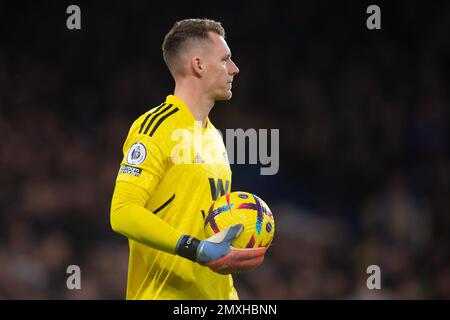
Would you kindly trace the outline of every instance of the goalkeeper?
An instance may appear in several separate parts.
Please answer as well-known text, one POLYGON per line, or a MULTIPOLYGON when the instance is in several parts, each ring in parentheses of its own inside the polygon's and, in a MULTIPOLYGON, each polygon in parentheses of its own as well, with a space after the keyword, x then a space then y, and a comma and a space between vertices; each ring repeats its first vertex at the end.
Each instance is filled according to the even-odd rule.
POLYGON ((112 229, 128 238, 130 251, 126 299, 238 299, 231 274, 253 270, 264 261, 265 248, 249 249, 237 249, 232 247, 230 242, 242 232, 243 225, 235 225, 206 240, 203 229, 205 215, 213 202, 223 194, 230 192, 231 184, 231 172, 222 138, 207 116, 216 101, 230 100, 233 77, 240 71, 232 60, 230 50, 224 38, 226 33, 220 23, 206 19, 187 19, 177 22, 165 37, 163 44, 163 57, 175 81, 174 94, 168 96, 163 103, 142 115, 132 124, 123 147, 124 156, 119 171, 112 200, 110 217, 112 229))

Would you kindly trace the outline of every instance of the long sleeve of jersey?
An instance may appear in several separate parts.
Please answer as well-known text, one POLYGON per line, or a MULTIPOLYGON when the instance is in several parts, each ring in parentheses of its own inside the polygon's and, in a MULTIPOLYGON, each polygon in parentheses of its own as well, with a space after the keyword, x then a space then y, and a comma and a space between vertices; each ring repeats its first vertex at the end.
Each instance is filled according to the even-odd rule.
POLYGON ((153 248, 174 254, 177 243, 182 234, 163 220, 149 210, 144 207, 149 197, 148 193, 144 190, 128 182, 118 181, 114 191, 111 207, 111 225, 113 230, 129 238, 153 248))
POLYGON ((152 248, 174 254, 178 240, 182 236, 181 232, 159 217, 154 206, 148 206, 152 197, 158 198, 157 187, 170 164, 168 157, 160 146, 164 141, 158 141, 144 133, 145 129, 141 124, 142 120, 138 119, 132 126, 123 147, 123 158, 117 178, 112 200, 110 216, 111 224, 113 230, 129 238, 152 248))

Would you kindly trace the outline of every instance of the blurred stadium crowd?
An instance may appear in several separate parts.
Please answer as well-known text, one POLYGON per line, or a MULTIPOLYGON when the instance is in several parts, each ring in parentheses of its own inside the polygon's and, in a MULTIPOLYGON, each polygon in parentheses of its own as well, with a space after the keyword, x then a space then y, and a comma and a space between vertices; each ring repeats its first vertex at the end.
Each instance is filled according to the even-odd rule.
POLYGON ((197 13, 183 3, 172 12, 168 7, 154 17, 149 4, 137 2, 104 10, 100 4, 81 6, 84 19, 82 31, 68 31, 65 27, 65 5, 55 4, 42 8, 36 3, 22 6, 0 3, 0 299, 124 299, 128 254, 127 240, 111 232, 109 224, 109 207, 123 142, 133 120, 166 97, 173 85, 160 55, 161 39, 176 19, 194 16, 207 16, 223 22, 235 60, 241 71, 235 82, 233 99, 228 103, 218 103, 210 117, 218 128, 280 128, 280 172, 274 176, 260 176, 256 166, 233 165, 233 190, 250 191, 263 197, 272 209, 276 220, 276 235, 263 266, 254 272, 235 276, 235 282, 242 299, 450 299, 450 187, 449 135, 450 3, 410 4, 406 7, 392 4, 383 13, 382 30, 368 31, 365 27, 365 8, 347 3, 336 4, 309 1, 290 3, 278 8, 261 2, 239 4, 239 10, 227 4, 207 4, 197 13), (82 289, 71 291, 66 288, 66 268, 73 263, 81 267, 82 289), (382 290, 368 290, 366 268, 373 264, 381 266, 382 290), (246 18, 251 14, 254 18, 250 24, 246 18))

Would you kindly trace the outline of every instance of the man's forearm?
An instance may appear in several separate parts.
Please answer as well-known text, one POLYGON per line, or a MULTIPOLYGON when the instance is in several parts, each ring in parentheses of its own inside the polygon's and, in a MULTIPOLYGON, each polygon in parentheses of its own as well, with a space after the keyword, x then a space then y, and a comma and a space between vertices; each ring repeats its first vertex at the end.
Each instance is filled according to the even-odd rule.
POLYGON ((116 185, 112 201, 110 217, 112 229, 116 232, 122 234, 128 238, 136 241, 153 248, 164 251, 168 253, 175 254, 175 250, 182 233, 174 228, 144 207, 145 202, 145 191, 138 191, 131 185, 125 182, 118 181, 116 185))

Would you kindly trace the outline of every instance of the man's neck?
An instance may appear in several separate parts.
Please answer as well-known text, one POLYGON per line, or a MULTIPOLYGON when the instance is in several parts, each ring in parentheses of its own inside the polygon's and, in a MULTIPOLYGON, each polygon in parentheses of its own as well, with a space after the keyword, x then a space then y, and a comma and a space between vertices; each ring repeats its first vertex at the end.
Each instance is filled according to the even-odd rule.
POLYGON ((196 121, 201 121, 202 127, 206 127, 207 118, 211 109, 214 105, 214 101, 208 98, 198 90, 196 88, 176 85, 174 95, 182 100, 187 106, 193 115, 196 121))

